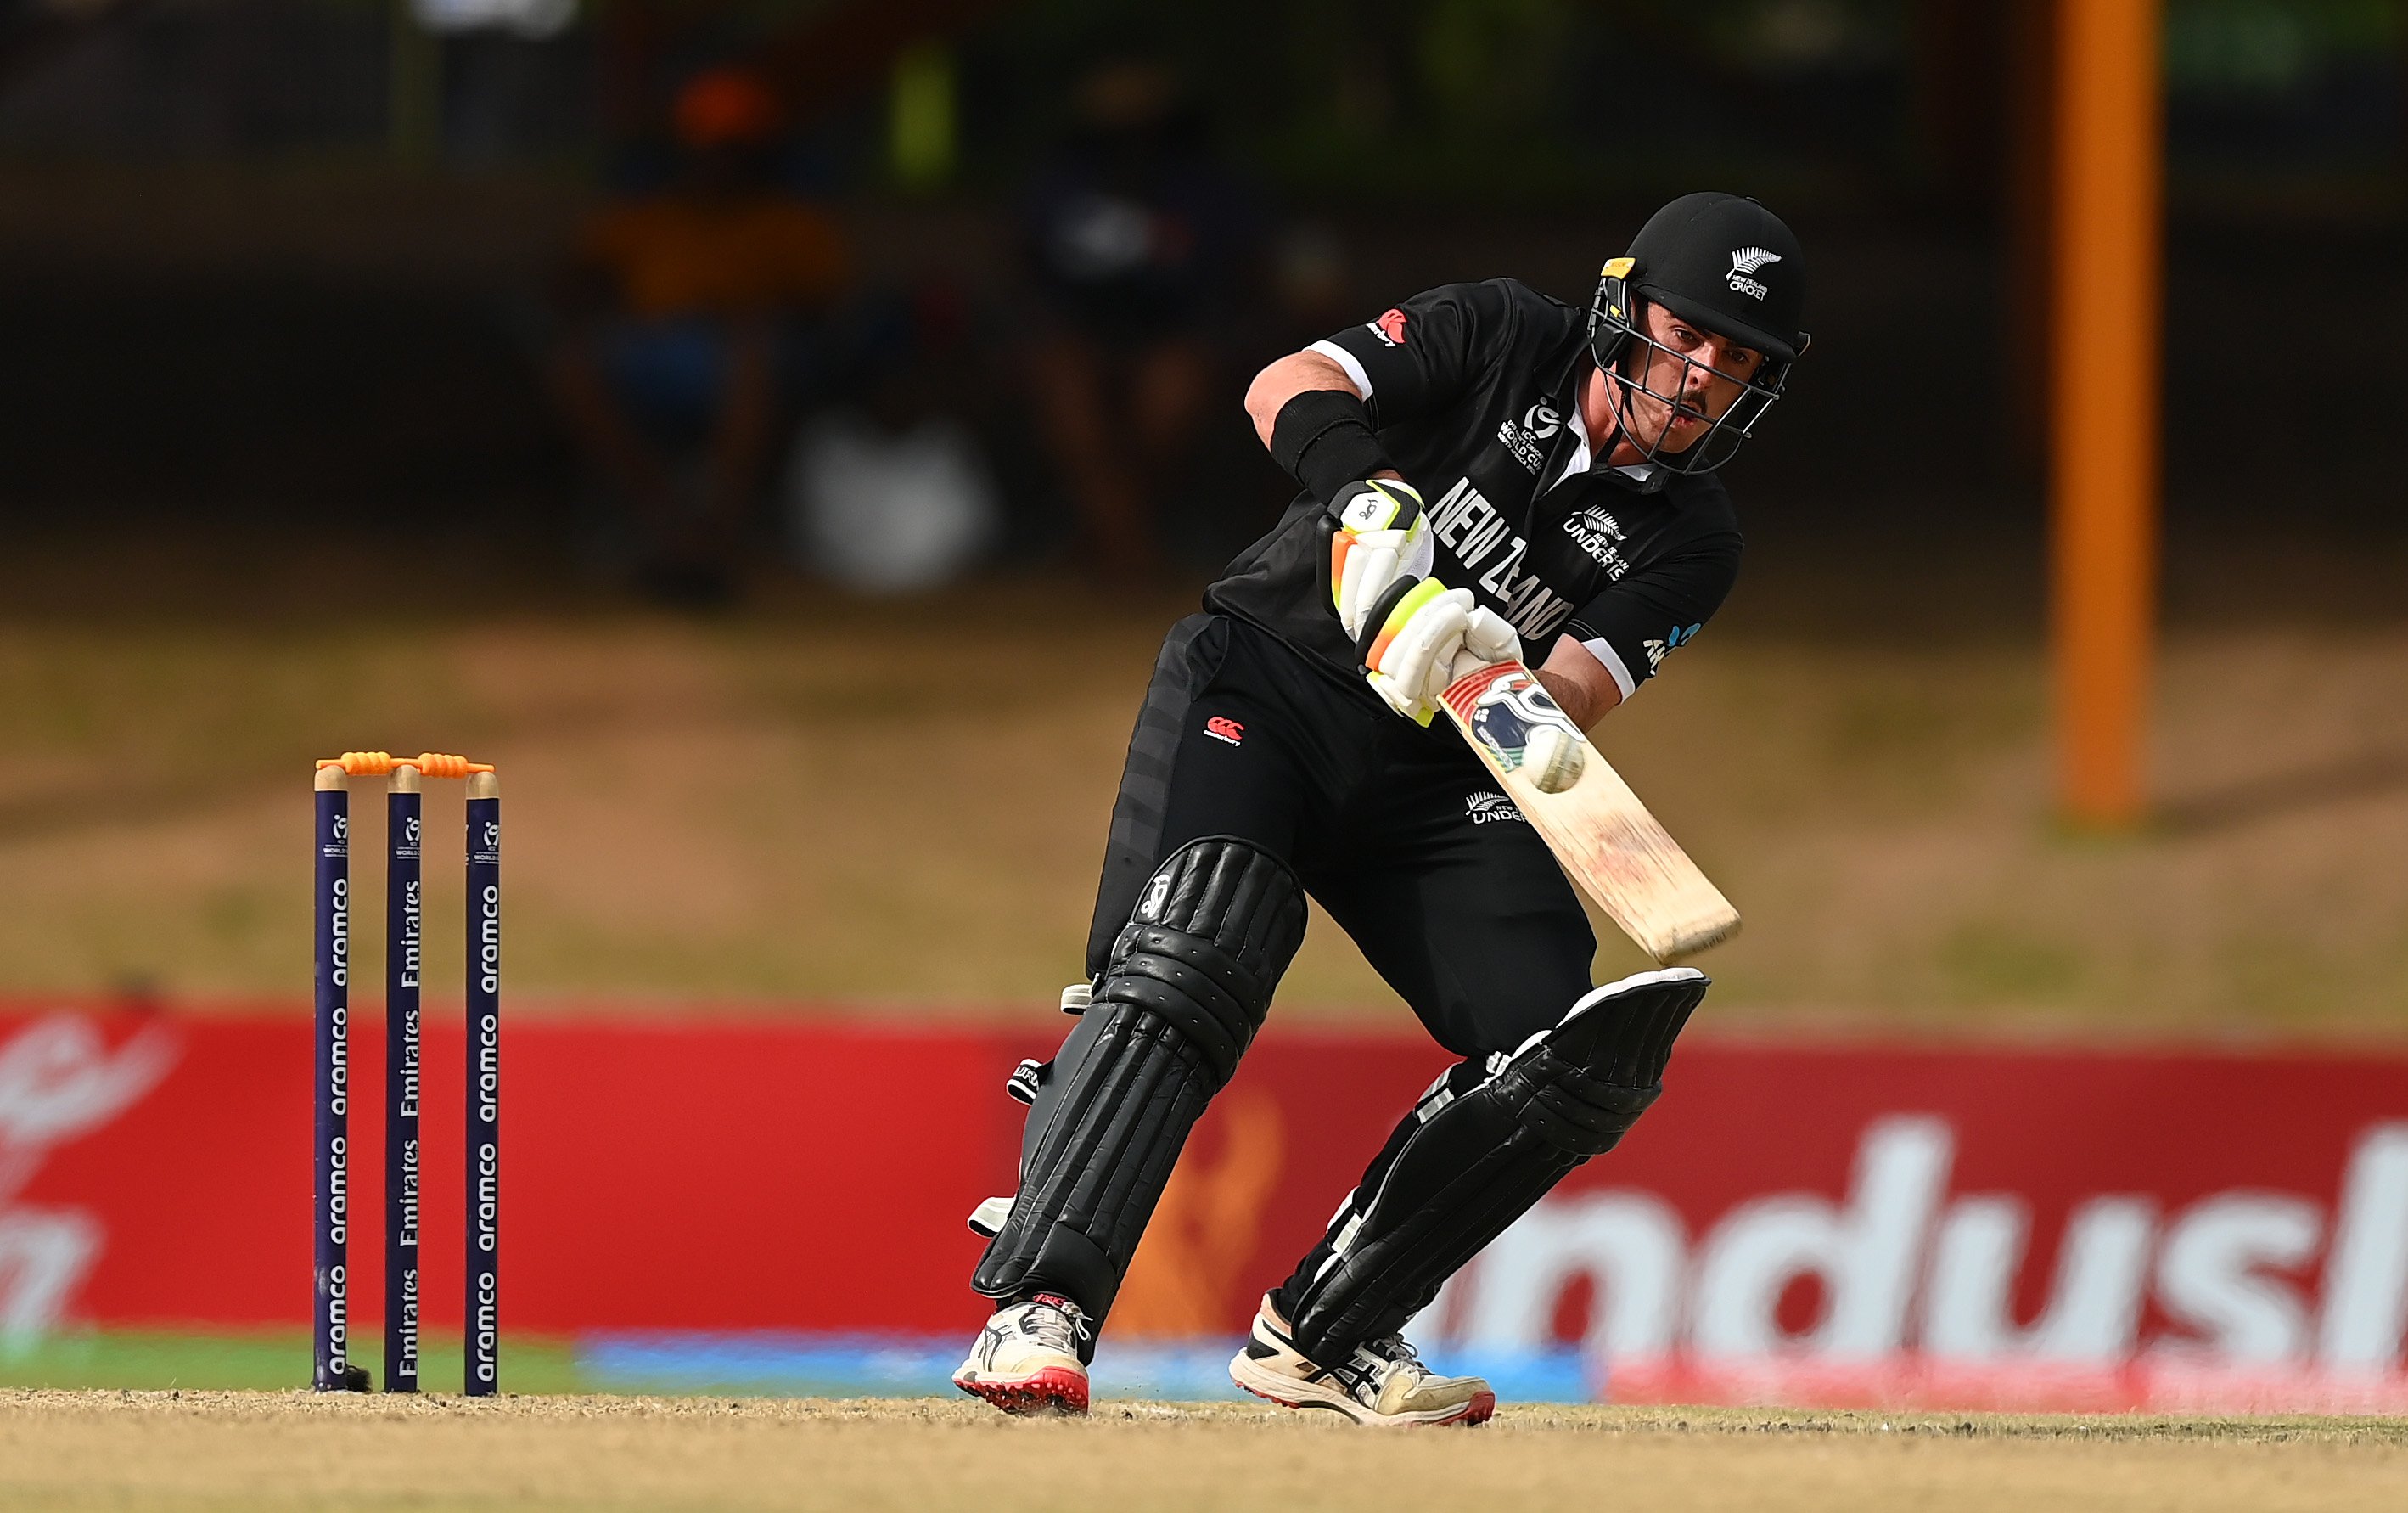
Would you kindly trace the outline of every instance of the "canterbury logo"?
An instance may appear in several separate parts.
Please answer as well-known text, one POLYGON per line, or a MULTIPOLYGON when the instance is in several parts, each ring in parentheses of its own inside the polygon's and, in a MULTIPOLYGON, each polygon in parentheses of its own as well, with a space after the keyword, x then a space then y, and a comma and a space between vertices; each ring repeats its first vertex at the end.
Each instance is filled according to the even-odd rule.
POLYGON ((1769 295, 1768 287, 1752 276, 1769 265, 1782 260, 1779 255, 1760 248, 1745 247, 1732 252, 1732 267, 1726 282, 1733 291, 1744 294, 1760 301, 1769 295))

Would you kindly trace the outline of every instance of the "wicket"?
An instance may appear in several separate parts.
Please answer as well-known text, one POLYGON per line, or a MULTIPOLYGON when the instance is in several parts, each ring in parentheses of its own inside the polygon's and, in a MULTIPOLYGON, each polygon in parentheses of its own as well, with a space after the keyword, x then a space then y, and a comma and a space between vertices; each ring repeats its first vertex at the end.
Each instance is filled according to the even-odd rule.
POLYGON ((499 781, 492 766, 437 752, 398 758, 381 752, 351 752, 316 764, 313 1390, 367 1391, 367 1373, 350 1360, 349 997, 351 922, 349 778, 388 776, 384 1385, 387 1391, 419 1391, 421 1131, 422 781, 426 776, 466 779, 466 1329, 465 1393, 488 1396, 498 1391, 499 781))

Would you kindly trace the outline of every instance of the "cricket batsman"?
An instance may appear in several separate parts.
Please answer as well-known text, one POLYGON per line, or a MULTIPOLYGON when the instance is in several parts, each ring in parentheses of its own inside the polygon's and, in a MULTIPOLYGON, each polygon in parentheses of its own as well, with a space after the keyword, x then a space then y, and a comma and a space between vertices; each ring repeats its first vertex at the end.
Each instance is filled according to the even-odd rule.
POLYGON ((1010 1087, 1029 1105, 1017 1194, 982 1204, 971 1223, 992 1238, 972 1282, 996 1307, 954 1381, 1005 1410, 1085 1412, 1095 1341, 1193 1124, 1236 1071, 1304 933, 1310 892, 1457 1061, 1420 1097, 1289 1277, 1266 1294, 1231 1374, 1240 1387, 1283 1406, 1326 1408, 1368 1425, 1481 1423, 1496 1407, 1485 1381, 1433 1373, 1398 1333, 1456 1271, 1578 1164, 1611 1149, 1656 1097, 1674 1041, 1709 985, 1694 969, 1666 968, 1593 987, 1594 937, 1570 883, 1466 743, 1433 714, 1441 689, 1480 664, 1518 657, 1584 729, 1630 696, 1715 612, 1736 579, 1742 538, 1717 470, 1756 429, 1802 352, 1803 258, 1789 227, 1752 198, 1699 192, 1664 206, 1604 272, 1585 311, 1504 279, 1440 287, 1264 368, 1245 397, 1257 435, 1304 492, 1168 634, 1138 719, 1115 807, 1086 958, 1089 979, 1064 995, 1079 1020, 1052 1062, 1023 1064, 1010 1087))

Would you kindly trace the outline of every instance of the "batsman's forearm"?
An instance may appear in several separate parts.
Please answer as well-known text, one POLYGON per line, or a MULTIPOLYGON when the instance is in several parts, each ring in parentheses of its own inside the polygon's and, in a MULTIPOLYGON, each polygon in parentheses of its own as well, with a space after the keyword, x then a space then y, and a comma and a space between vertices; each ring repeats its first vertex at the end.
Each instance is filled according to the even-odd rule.
POLYGON ((1533 669, 1533 675, 1554 701, 1584 731, 1590 729, 1612 707, 1612 703, 1600 704, 1592 692, 1577 680, 1563 673, 1541 669, 1533 669))
POLYGON ((1580 728, 1587 731, 1623 700, 1622 689, 1601 661, 1584 645, 1567 637, 1559 638, 1544 658, 1545 667, 1535 670, 1541 684, 1580 728))

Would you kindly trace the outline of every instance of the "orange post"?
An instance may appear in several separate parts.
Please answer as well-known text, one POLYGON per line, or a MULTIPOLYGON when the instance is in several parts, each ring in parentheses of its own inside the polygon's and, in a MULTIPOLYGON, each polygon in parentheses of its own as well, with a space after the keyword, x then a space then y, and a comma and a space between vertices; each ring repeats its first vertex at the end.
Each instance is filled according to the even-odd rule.
POLYGON ((2126 828, 2140 820, 2146 801, 2143 773, 2157 594, 2160 423, 2162 125, 2159 0, 2057 0, 2052 362, 2052 632, 2061 802, 2069 820, 2094 828, 2126 828))

